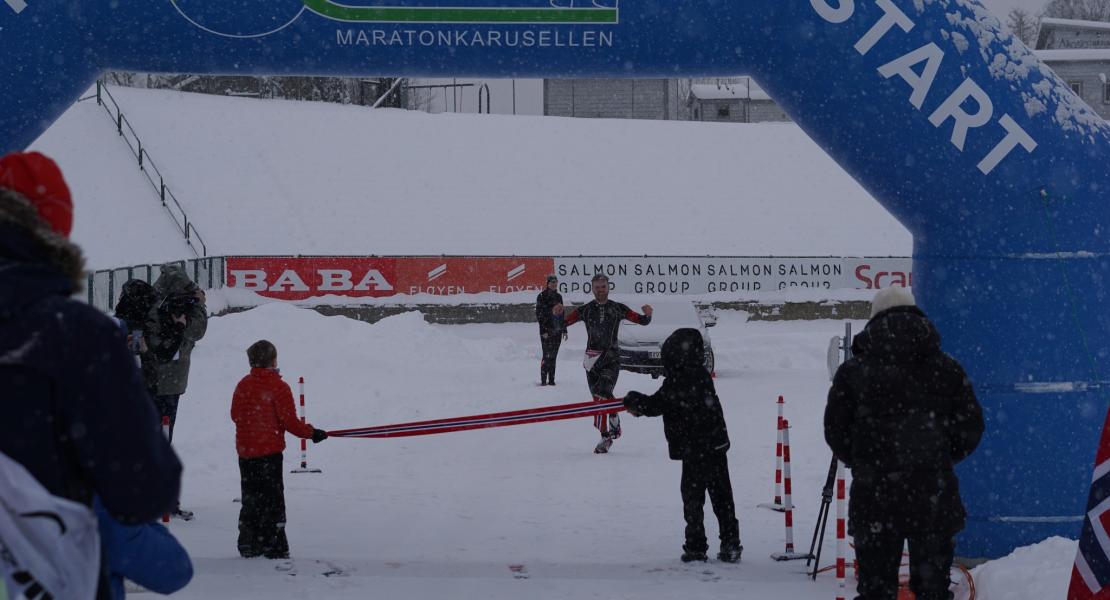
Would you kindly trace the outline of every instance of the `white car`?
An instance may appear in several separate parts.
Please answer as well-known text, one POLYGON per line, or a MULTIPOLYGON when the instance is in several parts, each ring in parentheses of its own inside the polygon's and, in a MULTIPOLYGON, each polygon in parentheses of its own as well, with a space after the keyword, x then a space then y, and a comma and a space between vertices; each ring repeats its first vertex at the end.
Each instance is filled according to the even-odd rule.
POLYGON ((662 344, 675 330, 683 328, 694 328, 700 331, 705 345, 706 367, 710 373, 714 373, 715 361, 711 340, 707 328, 715 325, 716 320, 710 316, 703 316, 692 301, 657 300, 648 300, 634 305, 649 304, 653 307, 652 322, 646 326, 640 326, 630 323, 623 323, 619 329, 618 340, 620 363, 621 369, 639 373, 649 374, 655 379, 663 374, 661 355, 662 344))

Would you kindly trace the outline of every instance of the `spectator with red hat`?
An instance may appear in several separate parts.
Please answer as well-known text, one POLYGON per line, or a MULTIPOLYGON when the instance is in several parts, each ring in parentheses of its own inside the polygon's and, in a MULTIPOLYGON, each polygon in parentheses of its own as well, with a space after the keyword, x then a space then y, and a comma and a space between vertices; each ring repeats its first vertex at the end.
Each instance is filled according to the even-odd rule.
MULTIPOLYGON (((73 223, 71 194, 56 163, 39 153, 15 153, 0 158, 0 373, 4 418, 0 420, 0 451, 20 464, 50 493, 90 506, 95 495, 113 517, 127 524, 152 520, 174 506, 179 492, 182 466, 160 429, 155 410, 117 322, 71 296, 82 288, 84 260, 80 249, 68 239, 73 223)), ((111 597, 102 561, 99 599, 111 597)))

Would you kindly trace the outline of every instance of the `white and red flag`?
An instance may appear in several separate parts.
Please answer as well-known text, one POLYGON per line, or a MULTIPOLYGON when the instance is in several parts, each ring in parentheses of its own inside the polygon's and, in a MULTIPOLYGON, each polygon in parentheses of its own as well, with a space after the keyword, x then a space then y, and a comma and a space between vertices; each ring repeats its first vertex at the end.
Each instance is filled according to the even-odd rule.
POLYGON ((1108 413, 1102 432, 1097 453, 1084 523, 1067 597, 1070 600, 1110 600, 1110 413, 1108 413))

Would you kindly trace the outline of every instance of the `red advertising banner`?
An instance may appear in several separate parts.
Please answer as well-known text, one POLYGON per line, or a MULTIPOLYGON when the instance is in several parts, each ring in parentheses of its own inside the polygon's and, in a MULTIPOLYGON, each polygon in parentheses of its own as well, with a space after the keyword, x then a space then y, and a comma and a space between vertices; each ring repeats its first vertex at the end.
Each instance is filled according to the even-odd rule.
POLYGON ((546 276, 554 272, 554 258, 472 257, 417 257, 413 258, 397 258, 397 294, 421 294, 446 295, 484 293, 509 293, 542 289, 545 284, 546 276))
POLYGON ((333 295, 357 297, 388 297, 396 294, 396 260, 392 258, 339 257, 227 257, 228 287, 253 291, 262 296, 285 300, 300 300, 316 296, 333 295))
POLYGON ((421 294, 446 295, 488 293, 509 293, 542 289, 547 275, 554 271, 554 258, 466 257, 229 257, 227 261, 228 287, 252 291, 266 297, 285 300, 301 300, 316 296, 333 295, 356 297, 388 297, 400 294, 421 294))

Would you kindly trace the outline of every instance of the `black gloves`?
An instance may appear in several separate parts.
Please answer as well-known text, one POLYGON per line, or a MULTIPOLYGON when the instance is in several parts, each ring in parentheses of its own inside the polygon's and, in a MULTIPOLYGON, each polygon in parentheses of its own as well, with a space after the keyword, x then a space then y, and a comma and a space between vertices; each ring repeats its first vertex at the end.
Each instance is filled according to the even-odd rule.
POLYGON ((642 416, 642 410, 640 405, 647 396, 635 391, 629 391, 625 396, 623 400, 624 405, 629 414, 636 417, 642 416))
POLYGON ((328 435, 326 431, 319 429, 314 429, 311 439, 312 439, 313 443, 318 443, 328 438, 328 435))

